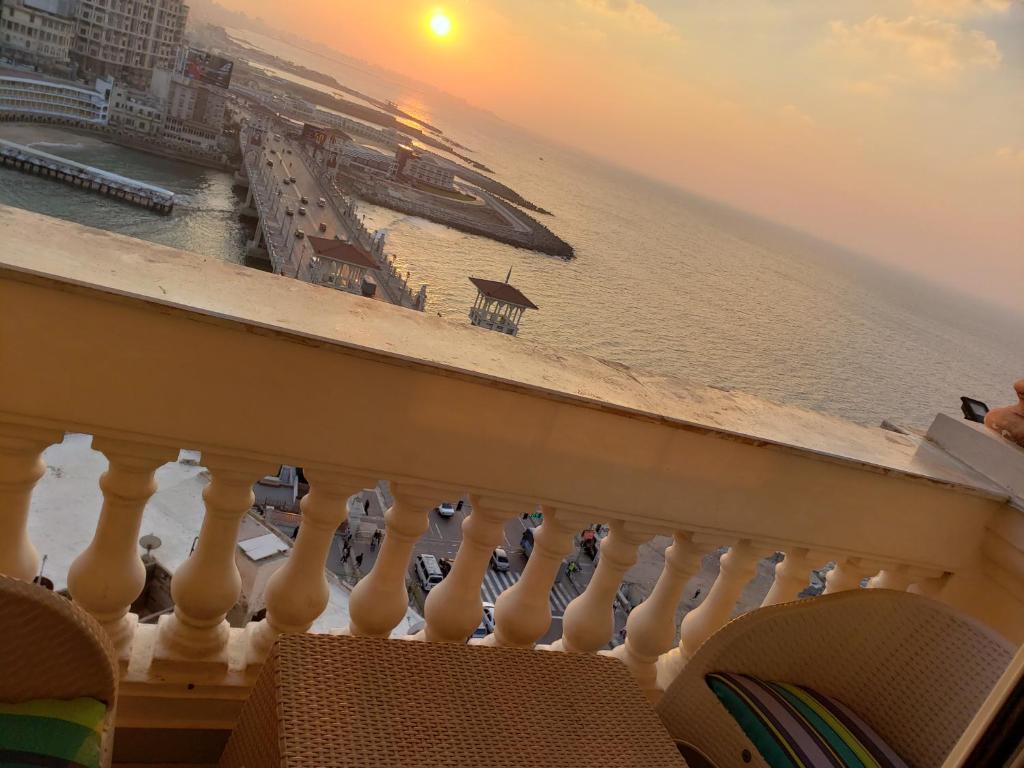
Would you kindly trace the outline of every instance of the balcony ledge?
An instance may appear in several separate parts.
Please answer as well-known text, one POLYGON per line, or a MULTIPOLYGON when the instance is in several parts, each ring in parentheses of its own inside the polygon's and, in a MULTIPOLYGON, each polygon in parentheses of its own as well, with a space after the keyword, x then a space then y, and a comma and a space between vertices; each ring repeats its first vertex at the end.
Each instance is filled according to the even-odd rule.
POLYGON ((925 440, 860 425, 820 413, 774 403, 747 394, 634 371, 624 365, 487 332, 462 323, 440 319, 187 252, 65 222, 0 205, 0 277, 58 286, 65 290, 84 289, 188 314, 191 319, 242 327, 249 333, 274 335, 302 345, 337 349, 396 365, 427 369, 432 373, 471 380, 544 399, 563 402, 762 447, 793 452, 863 470, 919 480, 1002 502, 1008 499, 1006 491, 925 440))

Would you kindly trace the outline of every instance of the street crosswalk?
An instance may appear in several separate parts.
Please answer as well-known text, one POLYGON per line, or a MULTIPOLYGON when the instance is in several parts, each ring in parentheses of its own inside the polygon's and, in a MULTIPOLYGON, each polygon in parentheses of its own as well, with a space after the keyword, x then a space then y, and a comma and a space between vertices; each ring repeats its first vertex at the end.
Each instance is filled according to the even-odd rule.
MULTIPOLYGON (((514 574, 510 572, 498 572, 490 567, 486 573, 481 589, 481 594, 484 601, 494 603, 500 594, 519 580, 520 574, 514 574)), ((559 583, 555 583, 552 588, 549 599, 554 618, 560 618, 568 604, 575 596, 571 591, 559 583)))

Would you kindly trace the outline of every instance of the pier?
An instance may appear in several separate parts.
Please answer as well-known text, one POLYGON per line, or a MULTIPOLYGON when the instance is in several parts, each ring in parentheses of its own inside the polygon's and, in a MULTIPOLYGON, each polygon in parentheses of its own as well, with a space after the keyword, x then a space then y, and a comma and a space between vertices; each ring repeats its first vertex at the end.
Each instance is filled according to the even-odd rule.
POLYGON ((166 214, 172 211, 174 203, 174 194, 168 190, 50 154, 21 144, 0 140, 0 164, 20 171, 54 179, 76 187, 96 192, 153 211, 166 214))

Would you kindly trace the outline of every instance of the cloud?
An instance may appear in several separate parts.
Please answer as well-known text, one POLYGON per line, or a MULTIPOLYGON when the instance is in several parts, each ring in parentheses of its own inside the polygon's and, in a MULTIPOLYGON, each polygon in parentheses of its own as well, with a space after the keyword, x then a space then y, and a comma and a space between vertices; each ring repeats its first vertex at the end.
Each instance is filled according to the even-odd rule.
POLYGON ((846 61, 856 74, 847 85, 848 89, 863 92, 883 92, 894 86, 913 84, 947 85, 955 81, 960 74, 969 69, 994 70, 1000 66, 1002 55, 996 42, 980 31, 966 29, 955 22, 911 16, 899 21, 880 16, 873 16, 858 24, 836 21, 830 22, 826 48, 846 61))
POLYGON ((914 5, 925 15, 949 18, 960 18, 1001 13, 1008 11, 1012 4, 1011 0, 914 0, 914 5))
POLYGON ((676 42, 680 39, 677 30, 648 6, 638 0, 577 0, 577 4, 581 7, 608 17, 622 20, 631 28, 642 33, 661 37, 676 42))

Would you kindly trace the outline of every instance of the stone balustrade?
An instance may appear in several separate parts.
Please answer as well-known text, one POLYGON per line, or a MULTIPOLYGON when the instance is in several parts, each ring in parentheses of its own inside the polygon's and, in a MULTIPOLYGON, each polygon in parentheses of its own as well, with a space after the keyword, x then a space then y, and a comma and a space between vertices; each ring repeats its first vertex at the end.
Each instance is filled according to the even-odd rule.
POLYGON ((1019 514, 1008 493, 924 439, 883 431, 721 390, 699 388, 348 295, 0 206, 0 572, 30 579, 38 570, 38 553, 26 533, 32 487, 44 471, 41 452, 68 432, 87 433, 109 460, 98 526, 68 574, 69 593, 106 626, 124 662, 119 714, 124 727, 227 727, 276 635, 309 629, 327 604, 323 562, 350 495, 382 478, 391 480, 394 499, 376 564, 349 596, 350 634, 386 636, 400 623, 407 607, 406 581, 414 546, 427 527, 429 511, 442 500, 467 495, 472 507, 451 573, 426 601, 424 641, 463 642, 480 620, 480 583, 505 521, 541 507, 544 519, 522 578, 496 600, 494 632, 484 644, 531 648, 552 624, 548 593, 584 524, 609 524, 594 577, 564 613, 562 635, 547 651, 602 652, 613 636, 613 601, 641 546, 659 534, 673 539, 653 593, 629 615, 625 643, 613 650, 654 698, 707 638, 728 621, 762 557, 782 552, 765 605, 796 599, 814 570, 834 561, 826 592, 869 587, 920 591, 971 613, 1017 643, 1024 639, 1024 572, 1019 514), (175 608, 156 625, 140 625, 128 610, 142 587, 137 541, 142 510, 155 488, 154 472, 183 448, 198 450, 209 473, 203 524, 194 550, 170 581, 175 608), (226 619, 240 592, 234 554, 239 522, 252 503, 252 483, 283 463, 305 468, 311 491, 302 502, 303 523, 292 553, 267 587, 267 617, 246 627, 230 627, 226 619), (707 553, 727 546, 715 584, 679 625, 675 618, 684 589, 707 553), (998 534, 998 579, 990 563, 998 534))

